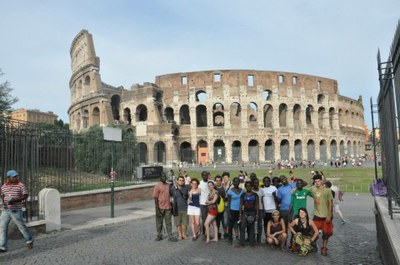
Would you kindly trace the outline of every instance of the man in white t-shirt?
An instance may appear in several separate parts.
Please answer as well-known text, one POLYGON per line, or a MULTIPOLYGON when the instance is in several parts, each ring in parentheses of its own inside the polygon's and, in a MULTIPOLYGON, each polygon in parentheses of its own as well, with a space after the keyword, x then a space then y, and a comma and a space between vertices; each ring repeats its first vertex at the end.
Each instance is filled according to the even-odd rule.
POLYGON ((271 181, 270 177, 264 177, 263 181, 264 185, 264 194, 262 202, 263 202, 263 207, 265 212, 264 219, 264 225, 265 235, 267 231, 266 232, 267 225, 270 220, 272 220, 272 212, 277 209, 276 205, 276 201, 275 196, 276 196, 277 188, 276 187, 271 185, 271 181))
POLYGON ((207 217, 207 208, 206 201, 209 194, 208 184, 208 180, 209 174, 207 171, 203 171, 201 174, 202 178, 199 185, 200 191, 200 208, 201 212, 202 228, 202 234, 204 238, 205 236, 205 229, 204 224, 207 217))
POLYGON ((335 211, 339 216, 341 220, 341 224, 345 224, 346 223, 346 219, 345 221, 343 214, 340 209, 340 204, 342 200, 341 192, 337 186, 335 186, 333 182, 328 182, 325 184, 329 189, 329 183, 331 183, 330 189, 333 191, 333 202, 335 211))

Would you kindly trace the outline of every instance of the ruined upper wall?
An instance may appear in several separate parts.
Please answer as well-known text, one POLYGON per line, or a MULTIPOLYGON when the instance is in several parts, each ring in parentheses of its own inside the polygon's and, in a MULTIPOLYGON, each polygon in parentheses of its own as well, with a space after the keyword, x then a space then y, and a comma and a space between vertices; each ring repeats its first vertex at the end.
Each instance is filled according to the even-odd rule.
POLYGON ((293 90, 303 88, 307 91, 311 91, 314 89, 326 94, 337 95, 338 93, 337 81, 332 79, 322 77, 286 72, 263 71, 251 70, 214 70, 212 71, 189 72, 169 74, 165 75, 157 76, 155 82, 158 86, 164 89, 168 88, 181 89, 186 90, 190 87, 203 88, 201 87, 211 86, 216 87, 221 86, 240 87, 238 86, 258 87, 262 86, 266 89, 271 89, 275 87, 279 89, 285 89, 290 86, 293 90))
POLYGON ((99 67, 99 59, 96 55, 92 35, 86 30, 81 30, 77 35, 72 42, 70 50, 71 68, 73 75, 86 66, 90 65, 94 65, 99 67))

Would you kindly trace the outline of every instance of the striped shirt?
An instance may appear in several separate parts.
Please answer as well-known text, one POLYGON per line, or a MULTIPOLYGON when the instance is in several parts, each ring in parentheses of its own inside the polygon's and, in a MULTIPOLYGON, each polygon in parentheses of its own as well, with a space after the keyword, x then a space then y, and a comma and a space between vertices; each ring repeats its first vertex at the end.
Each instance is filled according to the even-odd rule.
POLYGON ((4 199, 3 200, 4 208, 13 210, 18 209, 22 209, 22 202, 15 202, 10 205, 9 206, 8 201, 12 198, 19 198, 23 196, 24 195, 28 194, 28 191, 25 185, 20 182, 14 184, 8 183, 6 183, 1 186, 1 194, 4 199))

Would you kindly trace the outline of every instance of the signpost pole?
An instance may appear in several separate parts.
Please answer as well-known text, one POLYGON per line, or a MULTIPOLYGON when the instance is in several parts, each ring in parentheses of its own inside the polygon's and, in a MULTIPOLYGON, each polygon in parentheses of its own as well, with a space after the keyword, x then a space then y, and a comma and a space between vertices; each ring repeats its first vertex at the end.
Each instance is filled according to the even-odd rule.
POLYGON ((113 141, 112 145, 111 158, 112 161, 111 172, 110 178, 111 176, 111 218, 114 218, 114 184, 115 174, 113 166, 113 161, 114 147, 115 145, 113 141))

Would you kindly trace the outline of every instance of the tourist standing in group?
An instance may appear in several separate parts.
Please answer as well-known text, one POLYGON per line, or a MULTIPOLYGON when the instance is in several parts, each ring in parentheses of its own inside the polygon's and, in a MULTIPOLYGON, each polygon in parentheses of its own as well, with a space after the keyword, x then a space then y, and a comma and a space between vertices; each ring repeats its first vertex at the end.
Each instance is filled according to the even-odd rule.
MULTIPOLYGON (((222 184, 222 177, 219 175, 218 174, 215 178, 215 188, 217 191, 219 196, 221 196, 218 198, 224 200, 224 204, 225 204, 226 196, 225 190, 222 184)), ((224 216, 225 208, 224 211, 220 213, 217 214, 217 218, 216 218, 218 234, 218 239, 221 239, 221 234, 219 231, 220 226, 222 226, 223 232, 225 228, 224 220, 224 216)))
POLYGON ((347 222, 344 218, 343 214, 340 209, 340 205, 343 200, 342 195, 343 197, 343 194, 336 185, 332 182, 327 181, 325 184, 327 188, 330 188, 333 192, 333 202, 335 213, 337 213, 339 216, 341 220, 341 224, 346 224, 347 222))
POLYGON ((253 192, 255 192, 258 196, 259 201, 258 202, 258 209, 259 209, 258 213, 258 217, 256 220, 257 228, 256 226, 257 231, 256 240, 257 244, 260 244, 262 235, 263 225, 265 212, 263 206, 263 199, 265 195, 264 189, 263 188, 259 188, 259 182, 258 178, 257 178, 252 181, 253 192))
POLYGON ((259 204, 258 195, 252 191, 252 185, 250 181, 245 181, 245 187, 246 191, 241 195, 240 202, 240 208, 239 217, 241 221, 240 232, 240 246, 244 246, 245 242, 245 234, 248 230, 248 235, 250 246, 254 247, 255 239, 255 222, 258 218, 258 213, 259 209, 258 204, 259 204))
POLYGON ((267 239, 267 243, 273 247, 278 246, 280 246, 281 250, 286 253, 286 250, 285 245, 287 236, 285 223, 284 222, 282 218, 280 218, 280 214, 278 210, 274 210, 272 213, 272 220, 269 221, 267 225, 267 233, 266 235, 267 239))
POLYGON ((231 189, 232 185, 232 183, 230 180, 230 173, 228 172, 223 172, 222 174, 223 182, 223 186, 225 190, 225 193, 226 195, 224 199, 225 201, 224 220, 224 238, 225 240, 228 239, 229 218, 228 197, 227 192, 231 189))
POLYGON ((33 248, 33 239, 26 225, 23 217, 22 206, 22 201, 28 198, 28 191, 25 185, 18 180, 18 173, 14 170, 9 170, 7 173, 7 181, 1 186, 1 190, 0 194, 4 209, 2 210, 0 224, 0 252, 7 252, 8 230, 8 225, 12 219, 22 234, 25 240, 26 244, 28 248, 33 248))
POLYGON ((201 174, 202 178, 199 185, 200 191, 200 203, 202 230, 203 239, 205 239, 205 228, 204 224, 206 220, 207 216, 207 207, 206 203, 208 195, 209 195, 208 180, 209 174, 207 171, 203 171, 201 174))
POLYGON ((306 208, 300 207, 296 215, 297 217, 290 223, 289 228, 294 236, 294 241, 292 245, 292 251, 294 252, 299 251, 299 256, 306 256, 310 252, 311 252, 313 248, 312 243, 317 239, 318 235, 318 230, 313 220, 309 219, 308 213, 306 208))
POLYGON ((191 181, 191 188, 189 192, 188 204, 188 215, 191 223, 192 235, 192 239, 193 241, 197 240, 197 239, 201 232, 200 219, 200 195, 199 182, 197 178, 193 178, 191 181))
POLYGON ((264 232, 266 236, 267 232, 267 225, 270 220, 272 220, 272 212, 277 209, 277 205, 276 201, 277 201, 276 197, 276 193, 277 189, 275 186, 271 185, 271 180, 269 176, 263 178, 264 188, 263 187, 264 192, 263 201, 262 199, 263 204, 264 214, 264 232))
POLYGON ((296 184, 296 190, 291 194, 290 213, 291 215, 289 219, 292 220, 298 217, 298 210, 301 208, 307 208, 307 197, 312 195, 311 191, 303 188, 305 185, 304 186, 304 181, 301 179, 297 179, 296 184))
POLYGON ((281 174, 280 179, 280 180, 282 184, 278 189, 277 194, 277 198, 279 199, 280 205, 279 210, 281 218, 283 218, 285 225, 286 229, 288 227, 289 217, 289 212, 291 200, 292 190, 296 187, 296 183, 294 183, 290 184, 287 179, 286 176, 282 175, 281 174))
POLYGON ((172 234, 172 215, 170 197, 170 184, 166 182, 168 181, 166 176, 163 172, 160 177, 160 182, 155 185, 153 191, 153 197, 155 201, 156 218, 156 222, 157 234, 156 241, 159 241, 163 239, 162 232, 163 224, 165 221, 165 226, 169 237, 169 241, 176 242, 177 240, 172 234))
POLYGON ((189 196, 188 191, 188 186, 185 185, 185 179, 183 175, 179 175, 177 179, 177 185, 174 185, 171 189, 171 193, 177 206, 177 214, 174 218, 175 224, 177 228, 178 234, 178 240, 187 239, 187 226, 189 221, 188 219, 187 210, 188 206, 187 201, 189 196))
POLYGON ((322 175, 314 175, 314 186, 309 190, 312 192, 314 200, 314 216, 313 220, 318 230, 322 230, 323 245, 321 249, 321 254, 325 256, 327 255, 327 246, 329 238, 333 235, 332 212, 332 203, 333 199, 331 189, 325 188, 322 184, 322 175))
POLYGON ((241 219, 239 219, 240 207, 240 198, 244 191, 243 189, 239 188, 239 184, 240 184, 239 180, 236 176, 233 180, 233 186, 227 193, 228 197, 228 201, 229 219, 230 220, 229 224, 228 241, 231 245, 233 241, 233 229, 237 226, 237 222, 241 219))
POLYGON ((214 229, 214 239, 211 241, 217 242, 218 240, 218 229, 216 221, 216 218, 218 213, 217 208, 218 200, 219 196, 217 190, 216 192, 214 181, 210 180, 208 183, 209 193, 206 202, 205 202, 207 206, 207 216, 204 224, 206 232, 206 243, 208 244, 210 241, 210 225, 212 225, 214 229))

